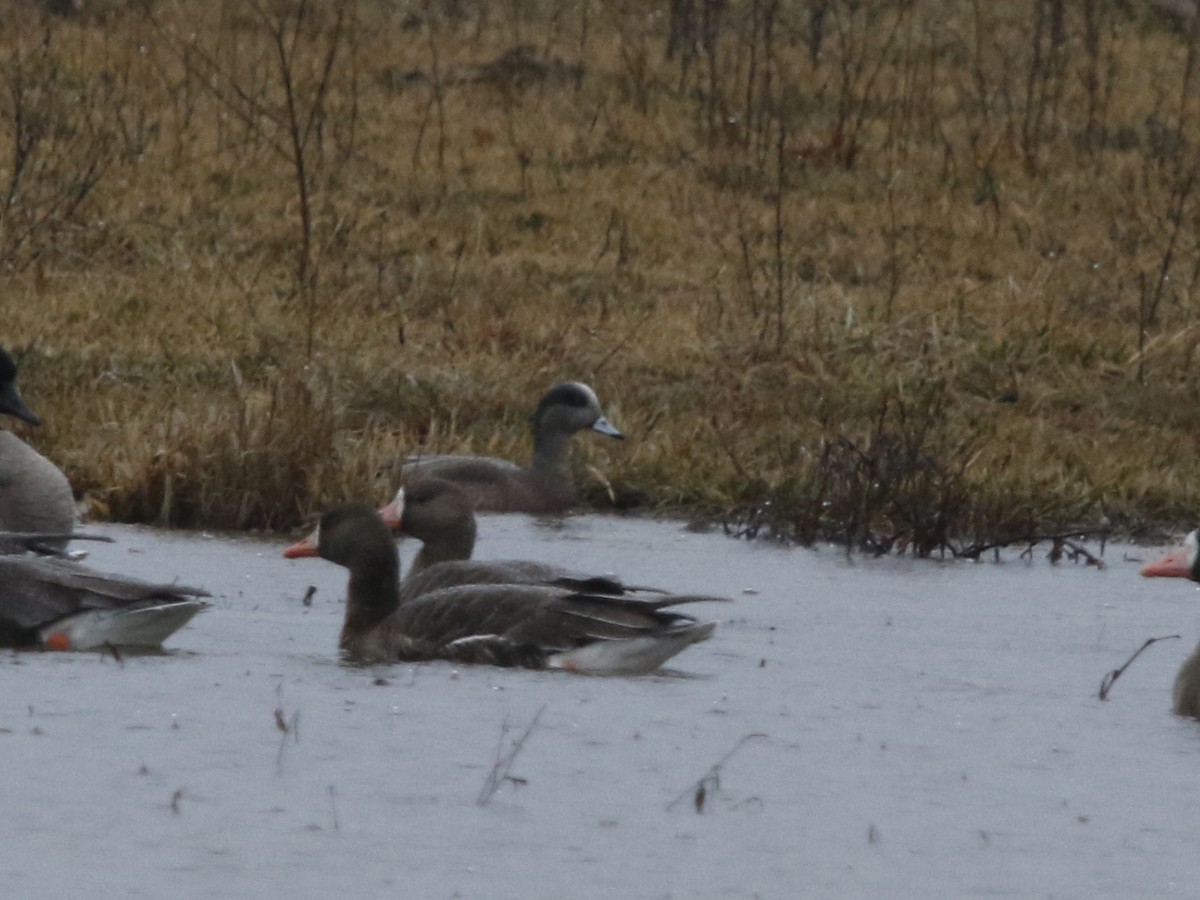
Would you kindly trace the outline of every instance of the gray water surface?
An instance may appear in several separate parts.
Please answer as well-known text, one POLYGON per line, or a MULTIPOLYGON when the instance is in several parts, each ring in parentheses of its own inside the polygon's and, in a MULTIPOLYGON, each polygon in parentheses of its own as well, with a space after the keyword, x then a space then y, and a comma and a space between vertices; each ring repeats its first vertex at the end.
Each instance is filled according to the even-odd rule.
POLYGON ((170 639, 165 656, 0 653, 0 757, 4 769, 0 843, 0 895, 15 897, 749 898, 1196 897, 1196 801, 1200 791, 1200 726, 1169 714, 1171 680, 1200 632, 1196 590, 1186 583, 1140 580, 1132 548, 1109 548, 1106 571, 1044 562, 966 563, 850 559, 836 550, 782 549, 689 532, 676 523, 585 516, 552 522, 496 515, 482 519, 477 557, 540 559, 683 591, 727 594, 737 602, 694 611, 721 620, 714 638, 677 656, 669 675, 605 678, 441 664, 352 667, 336 656, 346 573, 323 560, 282 560, 286 540, 266 542, 101 525, 118 543, 90 547, 94 567, 207 587, 215 606, 170 639), (500 750, 510 746, 543 709, 507 780, 485 806, 476 802, 500 750), (1185 638, 1152 646, 1117 683, 1108 702, 1097 700, 1099 681, 1150 636, 1172 633, 1185 638), (744 739, 705 787, 703 813, 695 811, 696 785, 744 739), (309 584, 318 588, 310 607, 300 602, 309 584))

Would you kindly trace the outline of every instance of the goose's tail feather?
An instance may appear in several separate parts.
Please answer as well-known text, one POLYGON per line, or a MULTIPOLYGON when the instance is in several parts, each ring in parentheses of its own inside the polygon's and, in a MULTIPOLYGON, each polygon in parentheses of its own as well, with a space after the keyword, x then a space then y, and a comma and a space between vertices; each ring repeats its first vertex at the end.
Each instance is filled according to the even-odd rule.
POLYGON ((637 637, 614 640, 597 640, 569 650, 553 654, 546 661, 547 667, 564 669, 587 674, 631 675, 651 673, 688 646, 709 639, 716 626, 716 622, 699 622, 681 617, 677 625, 637 637))
POLYGON ((164 640, 184 625, 196 614, 209 606, 206 602, 194 599, 101 609, 91 609, 68 616, 42 628, 39 632, 42 644, 48 648, 58 650, 91 650, 110 646, 127 647, 159 647, 164 640))

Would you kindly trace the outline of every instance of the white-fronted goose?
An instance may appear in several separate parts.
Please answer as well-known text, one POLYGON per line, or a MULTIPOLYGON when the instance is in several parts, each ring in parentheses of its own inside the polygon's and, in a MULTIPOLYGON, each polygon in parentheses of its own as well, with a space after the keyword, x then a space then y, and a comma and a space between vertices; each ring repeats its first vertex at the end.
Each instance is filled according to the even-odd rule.
POLYGON ((398 554, 390 532, 377 513, 365 505, 351 504, 326 511, 314 533, 284 551, 288 558, 319 556, 350 569, 347 604, 339 646, 349 659, 360 662, 443 660, 534 668, 554 668, 598 674, 639 674, 650 672, 690 644, 707 639, 716 625, 668 610, 670 606, 712 598, 666 594, 650 600, 632 599, 549 584, 511 583, 474 583, 434 590, 401 600, 398 554))
POLYGON ((424 478, 435 477, 450 481, 464 491, 477 511, 545 513, 563 512, 574 503, 577 495, 566 457, 566 451, 571 437, 578 431, 589 429, 620 440, 624 437, 605 417, 595 393, 589 386, 578 381, 554 386, 543 396, 532 417, 534 448, 531 465, 526 468, 498 458, 442 455, 411 458, 403 466, 402 479, 410 488, 424 478))
POLYGON ((65 560, 25 556, 0 556, 0 646, 62 650, 89 650, 108 646, 154 648, 209 604, 198 598, 209 596, 205 591, 176 585, 154 584, 131 578, 99 572, 65 560))
POLYGON ((454 484, 443 480, 430 478, 409 489, 401 488, 390 503, 379 510, 380 517, 392 531, 420 541, 422 546, 402 583, 402 599, 453 585, 475 583, 539 583, 618 596, 667 593, 656 589, 624 585, 617 577, 584 575, 557 566, 526 560, 471 560, 477 532, 476 521, 469 500, 454 484))
MULTIPOLYGON (((1186 536, 1182 546, 1169 552, 1159 560, 1142 567, 1141 574, 1147 577, 1181 577, 1200 582, 1200 532, 1194 530, 1186 536)), ((1178 671, 1173 688, 1173 710, 1177 715, 1200 719, 1200 644, 1195 649, 1178 671)))
MULTIPOLYGON (((11 432, 0 430, 0 531, 69 533, 75 528, 76 510, 72 489, 66 477, 59 468, 11 432)), ((39 420, 20 398, 15 385, 17 367, 11 356, 0 346, 0 411, 35 425, 40 424, 39 420)))

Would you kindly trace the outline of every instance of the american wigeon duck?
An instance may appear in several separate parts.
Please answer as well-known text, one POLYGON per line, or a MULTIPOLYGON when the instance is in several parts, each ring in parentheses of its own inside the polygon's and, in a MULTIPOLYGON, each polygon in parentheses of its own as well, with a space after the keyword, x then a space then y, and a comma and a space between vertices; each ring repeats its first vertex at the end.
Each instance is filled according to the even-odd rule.
MULTIPOLYGON (((0 430, 0 531, 70 533, 76 525, 76 508, 73 493, 67 478, 59 468, 10 431, 0 430)), ((38 426, 40 422, 16 391, 17 366, 11 356, 0 346, 0 412, 38 426)))
MULTIPOLYGON (((440 479, 427 479, 410 489, 400 488, 391 502, 379 510, 380 517, 393 532, 420 541, 422 545, 402 582, 402 597, 413 596, 426 591, 459 584, 486 582, 497 583, 545 583, 619 596, 667 593, 658 589, 626 585, 613 575, 583 575, 561 567, 527 560, 472 560, 478 527, 469 500, 454 484, 440 479)), ((718 602, 725 598, 712 597, 718 602)))
POLYGON ((565 457, 569 441, 576 432, 588 429, 618 439, 625 437, 605 417, 595 392, 587 385, 576 381, 554 386, 543 396, 531 419, 534 442, 532 463, 526 468, 498 458, 442 455, 410 458, 402 468, 402 481, 411 488, 426 478, 435 477, 455 483, 466 494, 477 511, 545 513, 563 512, 576 502, 577 492, 565 457))
POLYGON ((716 624, 671 611, 668 607, 712 598, 683 595, 658 595, 652 599, 630 598, 547 583, 470 583, 409 595, 401 593, 399 557, 390 532, 375 510, 359 503, 329 509, 312 534, 285 550, 288 558, 319 556, 350 569, 347 603, 339 647, 349 659, 360 662, 444 660, 533 668, 553 668, 597 674, 639 674, 653 671, 685 647, 710 637, 716 624))
MULTIPOLYGON (((1140 574, 1147 577, 1181 577, 1200 582, 1200 531, 1193 531, 1186 536, 1182 546, 1169 552, 1160 559, 1143 567, 1140 574)), ((1178 715, 1200 719, 1200 644, 1178 670, 1173 689, 1173 711, 1178 715)))
POLYGON ((110 646, 154 648, 209 604, 198 598, 209 596, 204 590, 176 585, 155 584, 131 578, 104 573, 62 559, 27 556, 0 556, 0 646, 62 650, 87 650, 110 646))

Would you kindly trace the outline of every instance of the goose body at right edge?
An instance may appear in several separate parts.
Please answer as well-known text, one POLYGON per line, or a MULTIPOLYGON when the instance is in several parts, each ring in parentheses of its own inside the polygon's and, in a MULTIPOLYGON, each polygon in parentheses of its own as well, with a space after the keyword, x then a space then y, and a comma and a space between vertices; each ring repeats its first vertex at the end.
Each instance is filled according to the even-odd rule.
MULTIPOLYGON (((1146 577, 1181 577, 1200 582, 1200 529, 1188 534, 1182 546, 1169 552, 1160 559, 1143 567, 1140 573, 1146 577)), ((1179 669, 1173 687, 1173 713, 1200 720, 1200 643, 1179 669)))

